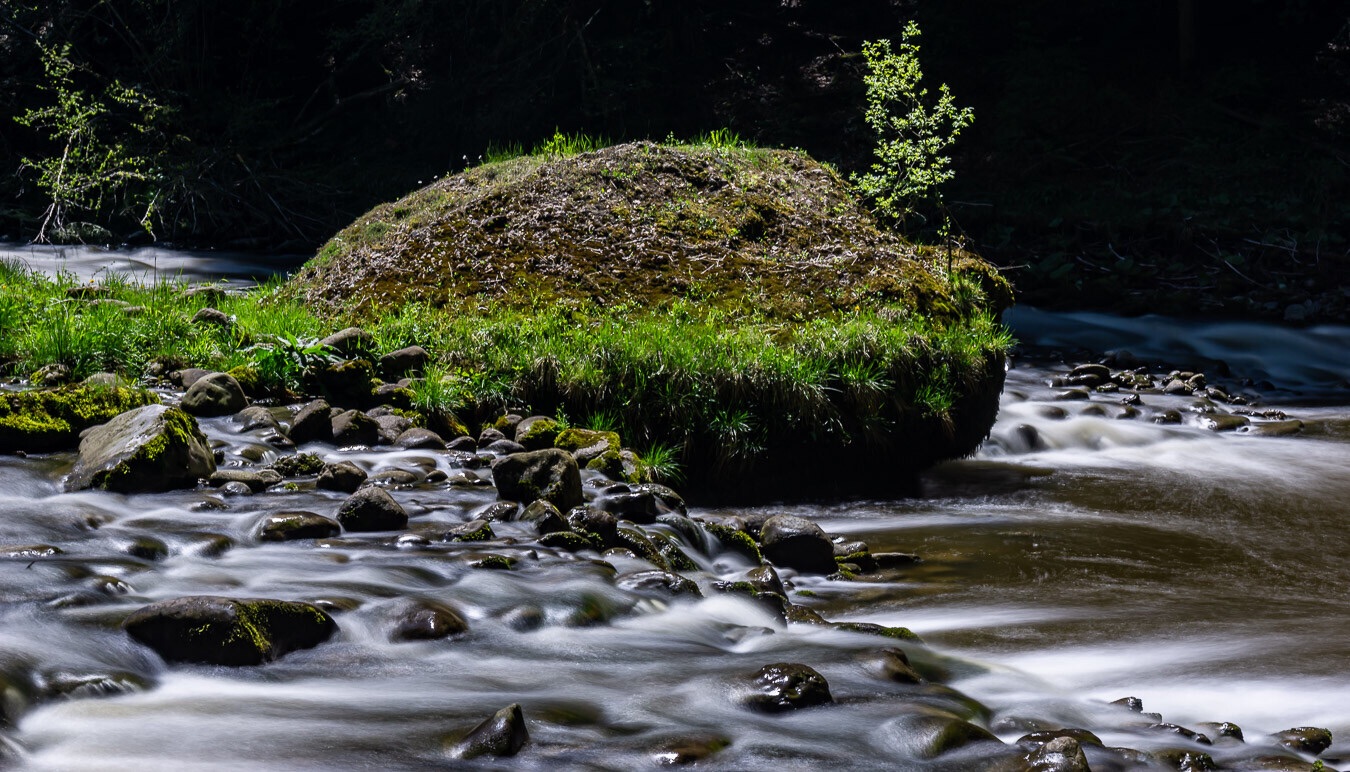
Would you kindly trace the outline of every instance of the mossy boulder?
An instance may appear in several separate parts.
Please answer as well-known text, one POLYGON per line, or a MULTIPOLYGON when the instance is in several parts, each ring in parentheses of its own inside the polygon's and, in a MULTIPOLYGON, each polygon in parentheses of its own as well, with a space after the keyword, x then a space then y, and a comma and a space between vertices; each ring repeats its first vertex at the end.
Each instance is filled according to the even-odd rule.
POLYGON ((159 399, 154 393, 138 389, 89 385, 80 385, 52 390, 37 390, 0 393, 0 452, 47 452, 75 447, 82 431, 96 425, 105 423, 120 414, 138 407, 158 403, 159 399))
POLYGON ((308 603, 263 599, 236 599, 214 596, 190 596, 155 603, 136 611, 124 621, 123 627, 132 638, 153 649, 167 661, 236 666, 257 665, 274 660, 292 651, 311 648, 329 639, 339 627, 327 613, 308 603))
MULTIPOLYGON (((465 170, 372 210, 332 238, 292 280, 285 292, 337 317, 356 309, 358 317, 413 299, 440 305, 477 305, 483 300, 519 305, 584 298, 607 304, 629 302, 652 308, 692 294, 731 308, 753 305, 783 319, 853 308, 860 302, 883 296, 931 313, 949 316, 961 304, 940 277, 949 257, 913 247, 875 221, 840 174, 797 150, 673 146, 637 141, 571 157, 524 157, 465 170)), ((1009 305, 1011 289, 990 265, 958 249, 951 256, 953 269, 972 275, 995 307, 1009 305)))
POLYGON ((214 457, 195 420, 181 409, 160 405, 149 405, 118 415, 107 423, 90 429, 80 442, 78 459, 66 481, 67 490, 94 488, 122 492, 157 491, 194 486, 200 478, 209 477, 215 470, 214 457))
MULTIPOLYGON (((1008 340, 996 317, 1011 301, 1010 287, 991 266, 965 250, 916 246, 876 222, 840 174, 797 151, 678 146, 639 142, 569 157, 530 157, 490 164, 449 177, 367 213, 325 245, 280 293, 342 323, 362 322, 411 302, 458 320, 436 344, 462 394, 461 419, 478 426, 500 415, 502 395, 536 413, 607 417, 630 440, 670 449, 693 497, 752 500, 844 494, 887 495, 917 492, 917 473, 928 465, 973 452, 987 435, 997 412, 1008 340), (833 474, 819 475, 820 458, 830 458, 833 474)), ((613 443, 575 444, 564 438, 554 444, 577 454, 578 464, 617 480, 639 482, 644 466, 613 443)), ((423 426, 453 438, 428 415, 423 426)))

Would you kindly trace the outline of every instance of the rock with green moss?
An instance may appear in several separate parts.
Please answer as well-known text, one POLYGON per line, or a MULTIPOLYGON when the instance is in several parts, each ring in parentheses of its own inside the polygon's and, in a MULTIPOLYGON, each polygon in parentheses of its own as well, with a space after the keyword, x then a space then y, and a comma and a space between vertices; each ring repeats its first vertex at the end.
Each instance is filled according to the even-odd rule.
POLYGON ((285 511, 266 516, 259 529, 259 538, 264 541, 287 541, 328 538, 339 535, 342 529, 337 521, 312 512, 300 511, 285 511))
POLYGON ((80 443, 78 460, 66 481, 67 490, 94 488, 121 492, 160 491, 192 486, 215 471, 214 457, 195 420, 181 409, 160 405, 148 405, 119 415, 107 423, 89 430, 80 443))
POLYGON ((562 432, 563 428, 557 420, 546 416, 531 416, 521 420, 515 426, 514 439, 528 450, 538 450, 553 447, 558 436, 562 432))
POLYGON ((160 402, 153 392, 136 389, 81 385, 53 390, 40 390, 0 393, 0 452, 47 452, 74 447, 78 442, 80 433, 93 426, 104 423, 131 409, 160 402))
POLYGON ((375 378, 373 365, 364 358, 330 363, 318 368, 312 373, 309 385, 335 405, 344 406, 364 406, 370 403, 378 383, 375 378))
POLYGON ((228 370, 227 374, 234 378, 240 386, 247 397, 256 399, 265 395, 267 391, 263 383, 259 372, 253 367, 242 365, 228 370))
POLYGON ((777 713, 830 703, 833 699, 826 679, 812 667, 798 663, 775 663, 762 667, 751 679, 752 691, 743 699, 746 705, 760 712, 777 713))
POLYGON ((919 636, 906 628, 895 626, 885 626, 872 623, 854 622, 838 622, 829 624, 833 629, 869 635, 875 635, 897 640, 912 642, 922 642, 919 636))
POLYGON ((759 564, 763 563, 764 559, 759 548, 752 537, 744 531, 726 525, 715 523, 703 523, 704 528, 715 537, 724 549, 739 553, 759 564))
POLYGON ((131 614, 123 623, 123 628, 132 638, 154 650, 167 661, 235 666, 256 665, 272 661, 290 652, 314 647, 329 639, 338 629, 336 622, 325 612, 308 603, 265 599, 237 599, 215 596, 190 596, 150 604, 131 614))
POLYGON ((497 538, 489 522, 482 519, 475 519, 468 522, 452 527, 444 533, 442 540, 449 542, 470 542, 489 541, 497 538))

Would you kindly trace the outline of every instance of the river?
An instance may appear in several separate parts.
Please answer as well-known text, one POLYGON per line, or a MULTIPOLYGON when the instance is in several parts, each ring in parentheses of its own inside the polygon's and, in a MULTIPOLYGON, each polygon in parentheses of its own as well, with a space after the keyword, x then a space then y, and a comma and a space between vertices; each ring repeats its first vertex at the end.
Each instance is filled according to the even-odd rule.
MULTIPOLYGON (((499 540, 485 545, 396 545, 387 537, 356 534, 323 543, 262 544, 255 535, 265 513, 287 508, 332 513, 342 495, 306 489, 229 500, 227 509, 202 508, 205 490, 130 496, 60 490, 72 455, 0 459, 0 545, 56 545, 60 556, 0 558, 0 683, 82 684, 81 697, 24 705, 24 689, 10 687, 2 696, 18 723, 0 734, 21 769, 414 769, 449 765, 440 743, 513 701, 523 706, 533 742, 521 756, 483 768, 641 768, 655 765, 664 742, 690 735, 718 735, 731 744, 698 766, 717 769, 969 769, 999 755, 976 746, 929 761, 915 743, 910 718, 937 709, 970 715, 1008 742, 1039 726, 1088 727, 1109 744, 1149 750, 1178 742, 1140 729, 1138 715, 1107 703, 1131 695, 1175 725, 1235 721, 1253 743, 1265 734, 1301 724, 1327 727, 1341 740, 1326 757, 1350 757, 1350 380, 1350 328, 1183 322, 1015 309, 1007 319, 1027 348, 1011 365, 998 423, 977 456, 933 470, 919 499, 765 506, 814 519, 829 532, 867 541, 873 551, 917 552, 924 562, 851 582, 792 576, 794 600, 832 619, 903 625, 923 636, 928 648, 903 644, 918 665, 947 671, 949 685, 988 706, 988 715, 973 714, 958 694, 877 679, 872 663, 885 638, 784 622, 750 602, 727 594, 665 604, 616 589, 604 567, 542 549, 530 559, 531 531, 495 523, 499 540), (148 602, 192 594, 322 599, 341 612, 337 639, 260 668, 166 665, 116 628, 121 615, 148 602), (1081 358, 1077 349, 1204 366, 1211 382, 1262 400, 1252 411, 1281 410, 1235 431, 1213 432, 1193 397, 1145 395, 1138 417, 1123 420, 1120 393, 1067 401, 1048 383, 1081 358), (779 715, 751 713, 736 700, 746 678, 764 664, 786 661, 808 663, 828 679, 836 704, 779 715), (379 610, 407 593, 449 601, 469 620, 470 633, 449 641, 390 643, 381 631, 379 610), (464 557, 485 550, 521 559, 513 571, 470 570, 464 557), (153 560, 129 555, 126 546, 143 536, 162 540, 168 554, 153 560), (580 607, 607 609, 608 624, 575 627, 567 622, 580 607), (537 629, 517 629, 522 613, 543 621, 537 629), (1182 423, 1151 421, 1172 408, 1182 423)), ((422 532, 464 522, 494 499, 488 489, 423 483, 392 490, 422 532)), ((427 451, 347 451, 317 444, 301 448, 370 469, 456 468, 427 451)), ((268 447, 225 419, 208 419, 203 428, 234 460, 268 447)), ((750 564, 732 552, 698 555, 700 584, 739 577, 750 564)), ((108 256, 73 251, 57 267, 77 272, 108 256)), ((749 514, 745 509, 703 509, 690 514, 713 519, 749 514)), ((192 257, 169 252, 158 257, 195 266, 192 257)))

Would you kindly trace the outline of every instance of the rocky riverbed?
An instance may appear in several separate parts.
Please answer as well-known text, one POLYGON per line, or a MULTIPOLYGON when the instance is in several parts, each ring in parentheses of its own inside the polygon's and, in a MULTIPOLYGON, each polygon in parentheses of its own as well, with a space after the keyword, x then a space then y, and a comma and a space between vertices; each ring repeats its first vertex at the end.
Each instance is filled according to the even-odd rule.
MULTIPOLYGON (((245 388, 229 373, 165 372, 146 406, 124 410, 84 434, 79 450, 0 457, 5 624, 0 644, 7 745, 12 763, 38 769, 262 765, 271 768, 412 768, 470 762, 532 768, 589 766, 610 769, 692 763, 711 768, 912 768, 1025 770, 1198 769, 1328 769, 1340 762, 1325 728, 1255 729, 1223 721, 1224 704, 1212 705, 1215 722, 1174 723, 1134 698, 1076 700, 1073 708, 986 696, 965 687, 996 675, 998 667, 925 644, 906 627, 856 618, 899 593, 925 594, 945 556, 891 547, 895 536, 858 538, 857 523, 830 534, 801 506, 691 511, 675 489, 643 480, 641 460, 610 433, 573 429, 547 416, 505 415, 473 432, 418 426, 398 406, 308 399, 291 404, 249 404, 245 388)), ((1257 404, 1259 392, 1208 374, 1114 361, 1041 369, 1032 381, 1014 378, 986 461, 963 467, 986 485, 990 460, 1046 453, 1064 442, 1055 427, 1139 424, 1142 432, 1244 432, 1278 441, 1305 428, 1300 419, 1257 404)), ((1025 481, 1042 473, 1032 464, 1014 472, 1025 481)), ((120 388, 102 376, 85 388, 120 388)))

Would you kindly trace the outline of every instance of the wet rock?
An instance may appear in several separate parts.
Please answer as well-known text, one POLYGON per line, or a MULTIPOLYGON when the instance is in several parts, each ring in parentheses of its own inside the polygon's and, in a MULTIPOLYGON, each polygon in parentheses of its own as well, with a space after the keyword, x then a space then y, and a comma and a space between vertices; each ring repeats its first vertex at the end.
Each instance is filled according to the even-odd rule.
POLYGON ((880 570, 885 570, 908 567, 923 562, 921 557, 911 553, 888 552, 872 553, 872 557, 880 570))
POLYGON ((478 447, 477 440, 471 437, 465 436, 459 436, 447 442, 447 450, 459 452, 464 452, 473 453, 478 447))
POLYGON ((480 508, 472 513, 472 519, 506 522, 516 520, 521 507, 515 502, 497 501, 480 508))
POLYGON ((532 524, 540 535, 556 532, 570 530, 570 526, 556 506, 549 501, 542 499, 538 499, 528 504, 518 520, 532 524))
POLYGON ((451 758, 467 760, 484 756, 503 757, 515 756, 530 740, 520 704, 514 703, 500 710, 474 728, 462 739, 447 750, 451 758))
POLYGON ((1250 421, 1242 416, 1217 413, 1204 416, 1199 422, 1201 427, 1217 432, 1235 431, 1249 425, 1250 421))
POLYGON ((876 652, 874 663, 875 670, 882 677, 893 682, 907 684, 918 684, 923 681, 922 677, 911 665, 907 655, 900 648, 886 648, 876 652))
POLYGON ((470 568, 486 570, 511 570, 517 562, 514 558, 495 554, 490 554, 472 558, 467 562, 470 568))
POLYGON ((1026 772, 1091 772, 1087 758, 1078 740, 1068 736, 1061 736, 1048 741, 1027 756, 1026 772))
POLYGON ((407 429, 398 435, 393 442, 395 446, 406 449, 419 449, 442 450, 446 449, 446 444, 439 434, 427 429, 413 427, 407 429))
POLYGON ((1332 733, 1324 728, 1303 726, 1289 729, 1273 734, 1272 738, 1280 745, 1291 750, 1316 756, 1324 752, 1332 743, 1332 733))
POLYGON ((1078 401, 1089 400, 1091 395, 1087 390, 1079 388, 1075 388, 1060 392, 1055 394, 1053 398, 1058 401, 1078 401))
POLYGON ((1230 722, 1208 722, 1197 725, 1202 731, 1216 742, 1223 740, 1230 740, 1238 742, 1244 742, 1243 732, 1239 726, 1230 722))
POLYGON ((531 605, 525 605, 510 609, 501 616, 501 621, 510 628, 518 632, 527 632, 539 629, 545 624, 546 618, 544 611, 537 606, 531 605))
POLYGON ((868 635, 875 635, 898 640, 920 642, 919 636, 906 628, 895 626, 885 626, 872 623, 860 622, 835 622, 828 625, 838 630, 868 635))
POLYGON ((830 574, 836 570, 833 545, 829 538, 819 526, 806 519, 789 515, 778 515, 767 519, 761 530, 761 545, 764 556, 776 565, 793 568, 804 573, 830 574))
POLYGON ((198 480, 215 472, 214 456, 193 418, 179 409, 158 405, 150 405, 118 415, 107 423, 88 430, 80 443, 78 460, 66 481, 67 490, 96 488, 120 492, 160 491, 195 486, 198 480))
POLYGON ((320 340, 319 344, 332 348, 344 357, 349 358, 368 356, 374 346, 374 336, 359 327, 348 327, 332 334, 320 340))
POLYGON ((394 445, 399 437, 405 432, 413 428, 413 424, 408 418, 395 414, 382 414, 378 416, 366 414, 375 421, 377 428, 377 443, 383 445, 394 445))
POLYGON ((297 444, 314 441, 325 442, 333 442, 333 427, 331 415, 331 407, 325 399, 317 399, 308 403, 298 411, 292 421, 288 436, 297 444))
POLYGON ((136 538, 126 546, 124 550, 128 555, 145 560, 152 561, 162 560, 168 556, 169 552, 168 546, 161 540, 150 536, 142 536, 136 538))
POLYGON ((356 492, 368 478, 367 473, 353 462, 347 461, 342 461, 337 463, 325 464, 322 468, 315 483, 316 487, 320 489, 351 493, 356 492))
POLYGON ((430 360, 430 354, 420 346, 414 345, 387 353, 380 358, 378 363, 380 371, 386 378, 393 379, 399 378, 412 373, 423 371, 430 360))
POLYGON ((817 612, 809 607, 796 604, 790 604, 785 610, 786 621, 790 623, 801 624, 807 624, 821 626, 825 626, 830 623, 817 612))
POLYGON ((1035 731, 1022 736, 1015 742, 1019 747, 1029 751, 1037 749, 1058 738, 1070 738, 1081 744, 1088 744, 1096 746, 1102 746, 1100 738, 1089 730, 1077 728, 1060 728, 1035 731))
POLYGON ((614 515, 604 511, 583 505, 570 509, 565 516, 571 530, 584 535, 607 546, 619 546, 616 540, 617 534, 618 522, 614 515))
POLYGON ((533 416, 522 419, 516 426, 514 432, 514 440, 528 450, 539 450, 553 447, 556 438, 562 429, 561 425, 554 419, 546 416, 533 416))
POLYGON ((921 758, 934 758, 955 749, 978 743, 1001 743, 996 737, 986 730, 945 711, 933 709, 921 709, 911 713, 902 714, 882 725, 881 734, 910 755, 921 758))
POLYGON ((1180 379, 1172 379, 1163 388, 1164 395, 1172 395, 1189 396, 1194 393, 1194 389, 1191 385, 1180 379))
POLYGON ((1169 723, 1160 722, 1152 724, 1147 727, 1150 731, 1161 733, 1166 733, 1175 734, 1197 743, 1204 745, 1208 745, 1212 744, 1210 739, 1204 735, 1178 725, 1169 723))
POLYGON ((234 415, 232 419, 235 423, 241 424, 240 432, 247 432, 262 429, 280 430, 280 425, 270 410, 262 406, 254 405, 245 408, 234 415))
POLYGON ((1155 762, 1182 772, 1212 772, 1219 769, 1209 754, 1181 748, 1157 750, 1150 755, 1155 762))
POLYGON ((378 472, 368 477, 370 484, 385 487, 400 487, 416 485, 422 478, 419 473, 410 470, 400 469, 393 469, 378 472))
POLYGON ((151 681, 134 673, 122 672, 107 672, 83 673, 64 671, 55 671, 42 674, 38 680, 38 686, 44 699, 78 699, 99 698, 144 692, 153 686, 151 681))
POLYGON ((280 484, 283 480, 282 474, 273 469, 250 470, 246 469, 219 469, 208 476, 208 484, 214 487, 220 487, 232 482, 237 482, 248 486, 251 492, 260 493, 273 486, 280 484))
POLYGON ((468 542, 487 541, 497 538, 490 524, 486 520, 476 519, 460 525, 455 526, 446 531, 442 538, 443 541, 452 542, 468 542))
POLYGON ((763 667, 750 679, 754 691, 745 700, 746 705, 758 711, 772 713, 789 711, 833 702, 827 681, 819 673, 809 666, 797 663, 775 663, 763 667))
POLYGON ((339 535, 342 529, 338 522, 313 512, 299 511, 285 511, 266 516, 259 530, 259 538, 264 541, 287 541, 328 538, 339 535))
POLYGON ((333 442, 337 445, 346 447, 355 446, 375 446, 379 440, 379 424, 363 412, 358 410, 348 410, 338 414, 332 418, 333 442))
POLYGON ((212 373, 196 381, 186 392, 181 399, 180 406, 183 410, 193 415, 206 417, 229 415, 241 411, 248 403, 242 387, 234 377, 226 373, 212 373))
POLYGON ((744 580, 750 584, 757 590, 786 596, 786 590, 777 572, 771 565, 761 565, 747 571, 744 580))
POLYGON ((327 613, 308 603, 262 599, 235 599, 213 596, 190 596, 151 604, 131 614, 122 625, 132 638, 154 650, 167 661, 239 666, 259 664, 273 660, 295 650, 311 648, 327 640, 339 628, 327 613))
POLYGON ((1132 712, 1139 713, 1143 713, 1143 703, 1141 699, 1133 696, 1128 696, 1113 701, 1109 704, 1120 706, 1132 712))
POLYGON ((583 503, 579 466, 570 454, 557 448, 508 455, 497 459, 491 465, 493 481, 501 498, 520 502, 533 501, 540 498, 548 500, 562 511, 567 511, 583 503))
POLYGON ((366 487, 358 490, 340 505, 335 518, 347 532, 362 532, 401 530, 407 526, 408 516, 405 510, 383 489, 376 487, 366 487))
POLYGON ((233 548, 234 542, 230 537, 220 534, 208 534, 196 535, 183 550, 185 554, 194 555, 211 558, 219 557, 233 548))
POLYGON ((301 477, 317 475, 322 471, 325 465, 321 457, 315 454, 306 453, 280 457, 269 467, 284 477, 301 477))
POLYGON ((1179 424, 1183 421, 1180 412, 1174 409, 1170 409, 1156 415, 1152 419, 1153 423, 1163 425, 1179 424))
POLYGON ((703 596, 697 584, 687 578, 667 571, 657 570, 648 570, 619 575, 614 582, 619 588, 639 595, 667 599, 685 596, 696 598, 703 596))
POLYGON ((504 455, 525 452, 526 450, 525 446, 508 439, 501 439, 491 443, 484 448, 487 452, 504 455))
POLYGON ((579 552, 585 550, 598 550, 602 548, 586 537, 569 530, 565 530, 547 533, 539 539, 539 544, 545 547, 572 552, 579 552))
POLYGON ((477 440, 476 447, 482 449, 486 448, 493 443, 504 439, 508 439, 503 432, 495 428, 487 427, 481 431, 477 440))
POLYGON ((651 759, 660 766, 680 766, 697 763, 709 758, 732 744, 731 739, 723 735, 708 733, 676 736, 658 743, 651 752, 651 759))
POLYGON ((437 640, 465 632, 469 629, 467 623, 457 611, 446 604, 422 598, 399 598, 384 610, 390 621, 389 640, 397 642, 406 642, 424 640, 437 640))

